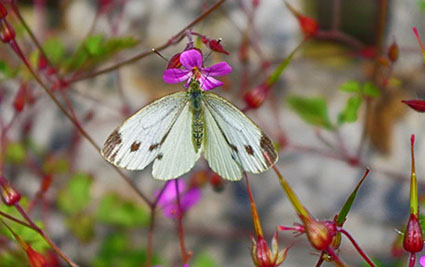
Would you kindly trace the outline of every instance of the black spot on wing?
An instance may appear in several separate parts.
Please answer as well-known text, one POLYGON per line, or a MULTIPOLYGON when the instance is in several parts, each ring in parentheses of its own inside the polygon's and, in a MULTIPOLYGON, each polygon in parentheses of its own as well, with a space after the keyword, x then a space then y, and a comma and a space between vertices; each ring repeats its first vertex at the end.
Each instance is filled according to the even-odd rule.
POLYGON ((278 157, 277 153, 270 139, 263 133, 262 134, 260 141, 260 146, 264 155, 266 162, 268 166, 272 166, 276 161, 278 157))
POLYGON ((159 160, 161 160, 163 158, 163 154, 161 153, 157 155, 159 156, 155 157, 159 160))
POLYGON ((159 148, 160 144, 158 143, 154 144, 153 144, 149 147, 149 151, 152 151, 158 148, 159 148))
POLYGON ((102 150, 103 155, 107 158, 113 161, 116 155, 116 153, 115 152, 112 156, 111 154, 114 150, 116 146, 119 146, 122 142, 121 136, 118 130, 114 130, 110 136, 107 139, 102 150))
POLYGON ((139 150, 140 146, 140 142, 135 141, 131 146, 130 148, 130 152, 134 152, 138 150, 139 150))
POLYGON ((251 145, 246 145, 244 146, 246 151, 249 155, 254 155, 254 151, 251 145))

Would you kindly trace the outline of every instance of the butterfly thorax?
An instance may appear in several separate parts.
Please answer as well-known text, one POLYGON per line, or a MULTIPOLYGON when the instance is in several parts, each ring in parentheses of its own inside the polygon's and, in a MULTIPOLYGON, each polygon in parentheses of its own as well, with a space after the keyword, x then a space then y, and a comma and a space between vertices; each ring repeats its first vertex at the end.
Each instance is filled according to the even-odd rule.
POLYGON ((205 124, 204 115, 202 107, 203 90, 200 87, 199 82, 195 80, 191 82, 189 87, 188 94, 190 98, 190 107, 192 114, 192 142, 196 153, 200 149, 203 141, 205 128, 204 126, 205 124))

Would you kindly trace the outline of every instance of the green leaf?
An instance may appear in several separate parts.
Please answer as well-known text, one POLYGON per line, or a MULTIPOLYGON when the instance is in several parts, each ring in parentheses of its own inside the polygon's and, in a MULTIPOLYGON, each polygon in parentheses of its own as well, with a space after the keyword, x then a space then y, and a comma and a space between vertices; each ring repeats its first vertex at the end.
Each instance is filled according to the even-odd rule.
POLYGON ((338 122, 339 124, 346 123, 352 123, 356 121, 357 121, 358 115, 357 117, 358 110, 361 105, 362 101, 362 97, 360 96, 353 96, 348 99, 345 106, 344 110, 338 115, 338 122))
POLYGON ((307 98, 296 96, 290 96, 287 100, 289 107, 299 115, 303 120, 312 125, 330 130, 333 130, 334 128, 329 119, 327 105, 326 100, 323 98, 317 97, 319 98, 307 98))
MULTIPOLYGON (((129 240, 126 235, 120 234, 113 234, 106 237, 103 241, 100 250, 97 254, 94 260, 90 266, 97 267, 114 267, 118 266, 123 267, 144 266, 146 261, 146 250, 141 250, 135 249, 129 240)), ((159 257, 154 254, 152 258, 151 265, 156 265, 161 264, 159 257)))
POLYGON ((363 94, 364 94, 371 97, 376 97, 380 95, 380 92, 378 88, 371 82, 366 82, 363 87, 363 94))
POLYGON ((193 264, 192 262, 191 266, 196 267, 214 267, 218 266, 218 265, 214 259, 213 257, 208 254, 203 252, 198 255, 193 259, 193 264))
POLYGON ((75 214, 83 211, 89 203, 91 199, 90 190, 92 182, 92 178, 88 174, 82 173, 76 173, 69 179, 67 184, 65 188, 59 193, 58 200, 58 204, 61 210, 69 214, 75 214))
POLYGON ((97 209, 97 218, 104 223, 127 227, 148 225, 149 221, 149 214, 146 210, 141 208, 140 205, 129 200, 124 199, 120 196, 114 193, 110 193, 103 196, 97 209))
MULTIPOLYGON (((43 239, 39 233, 32 229, 12 221, 7 221, 12 230, 26 242, 30 244, 34 249, 42 253, 43 252, 50 247, 48 243, 43 239)), ((4 204, 0 204, 0 211, 8 214, 9 215, 19 219, 25 221, 25 220, 17 210, 14 206, 7 206, 4 204)), ((12 240, 16 240, 12 234, 8 229, 4 227, 0 227, 0 235, 6 236, 12 240)), ((22 198, 19 203, 25 209, 28 205, 28 201, 26 198, 22 198)), ((44 224, 40 221, 34 221, 35 224, 42 229, 44 229, 44 224)))
POLYGON ((49 61, 53 63, 54 64, 59 64, 63 58, 65 54, 65 48, 61 40, 56 38, 51 38, 53 39, 49 39, 43 44, 43 48, 49 61))
POLYGON ((358 93, 362 92, 361 91, 361 87, 358 81, 351 80, 344 83, 345 84, 340 85, 339 90, 343 92, 358 93))
POLYGON ((129 48, 136 46, 139 42, 139 40, 135 39, 132 37, 122 37, 120 38, 111 38, 108 40, 107 41, 105 45, 105 51, 107 54, 111 54, 124 49, 129 48))
POLYGON ((273 85, 279 78, 283 73, 291 61, 297 49, 294 49, 291 54, 283 60, 268 79, 267 81, 267 85, 273 85))
POLYGON ((17 164, 21 163, 25 160, 26 154, 26 150, 22 143, 9 143, 6 149, 5 158, 7 162, 17 164))
POLYGON ((87 51, 89 56, 98 56, 104 54, 104 50, 105 52, 103 41, 104 43, 104 37, 101 35, 93 35, 95 36, 90 36, 86 38, 85 45, 86 51, 87 51))
POLYGON ((344 223, 349 211, 350 210, 355 199, 358 191, 362 183, 363 183, 369 172, 369 169, 367 169, 364 175, 346 201, 343 206, 337 217, 336 222, 338 226, 342 226, 343 224, 344 223))

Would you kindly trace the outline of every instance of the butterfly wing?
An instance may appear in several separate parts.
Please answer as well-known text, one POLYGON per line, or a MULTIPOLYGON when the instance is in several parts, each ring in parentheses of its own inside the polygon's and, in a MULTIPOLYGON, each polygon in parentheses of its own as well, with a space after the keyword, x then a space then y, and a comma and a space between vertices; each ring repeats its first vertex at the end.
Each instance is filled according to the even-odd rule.
POLYGON ((201 148, 196 153, 192 141, 192 131, 191 127, 192 119, 192 113, 190 109, 190 105, 186 104, 172 127, 168 133, 167 137, 159 149, 160 152, 157 157, 153 165, 153 176, 158 179, 165 180, 176 178, 186 173, 191 170, 195 163, 200 158, 201 148))
POLYGON ((132 170, 142 170, 155 159, 164 155, 163 146, 166 142, 172 131, 173 126, 179 121, 179 118, 188 106, 188 100, 185 92, 178 92, 161 98, 144 107, 129 118, 110 135, 106 141, 101 151, 102 156, 108 161, 116 166, 132 170))
POLYGON ((277 153, 271 141, 263 132, 260 128, 232 104, 223 98, 215 94, 208 92, 204 92, 205 117, 207 126, 207 131, 205 145, 205 156, 209 163, 212 169, 224 178, 231 180, 239 180, 242 176, 242 171, 254 173, 260 173, 265 171, 273 165, 277 161, 278 157, 277 153), (213 159, 219 154, 213 154, 220 150, 222 159, 213 159), (238 166, 241 171, 236 173, 234 166, 238 166))

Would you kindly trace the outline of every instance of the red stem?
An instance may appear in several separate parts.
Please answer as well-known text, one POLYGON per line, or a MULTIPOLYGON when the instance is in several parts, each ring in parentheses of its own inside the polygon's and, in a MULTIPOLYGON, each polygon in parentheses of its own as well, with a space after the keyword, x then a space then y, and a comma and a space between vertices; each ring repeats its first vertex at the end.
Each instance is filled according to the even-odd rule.
POLYGON ((184 238, 183 225, 182 221, 183 219, 183 212, 181 206, 178 179, 174 180, 175 185, 176 197, 178 210, 176 216, 177 214, 177 220, 179 236, 181 252, 182 257, 183 265, 188 263, 190 256, 187 252, 185 246, 184 238))
POLYGON ((337 230, 345 235, 351 242, 361 256, 369 265, 374 267, 376 266, 363 250, 360 247, 356 242, 352 236, 345 230, 343 228, 339 228, 338 226, 337 230))
POLYGON ((409 265, 407 266, 412 267, 416 266, 415 265, 416 259, 416 255, 415 253, 411 253, 409 259, 409 265))

